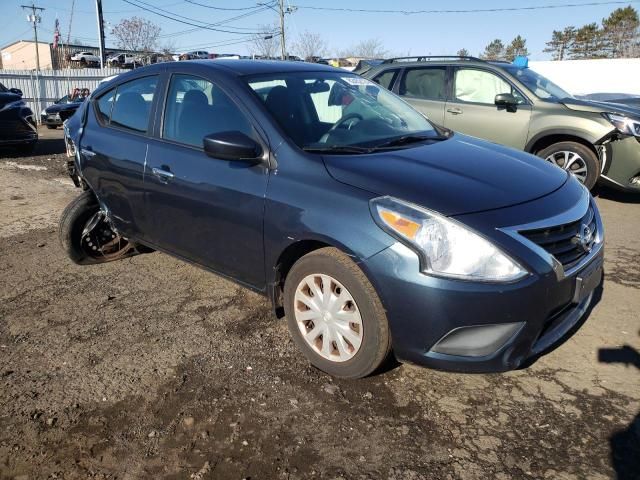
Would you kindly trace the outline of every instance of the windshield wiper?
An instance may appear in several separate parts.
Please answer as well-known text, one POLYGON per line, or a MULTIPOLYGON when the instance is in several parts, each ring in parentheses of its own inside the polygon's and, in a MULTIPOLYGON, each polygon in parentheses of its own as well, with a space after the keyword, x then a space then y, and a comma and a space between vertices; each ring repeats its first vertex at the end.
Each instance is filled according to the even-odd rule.
POLYGON ((334 145, 327 147, 319 147, 307 146, 303 147, 304 151, 316 153, 370 153, 372 150, 372 148, 359 147, 355 146, 343 145, 334 145))
POLYGON ((435 136, 421 135, 411 134, 394 138, 386 142, 376 145, 372 148, 376 150, 390 147, 394 147, 428 140, 439 141, 447 140, 450 136, 439 135, 435 136))

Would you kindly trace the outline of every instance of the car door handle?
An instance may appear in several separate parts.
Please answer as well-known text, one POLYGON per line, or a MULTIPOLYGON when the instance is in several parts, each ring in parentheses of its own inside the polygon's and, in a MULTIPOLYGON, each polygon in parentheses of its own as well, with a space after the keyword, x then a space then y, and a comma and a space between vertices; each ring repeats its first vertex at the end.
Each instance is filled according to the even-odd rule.
POLYGON ((152 173, 162 181, 167 181, 174 178, 174 174, 171 172, 165 169, 161 168, 154 168, 156 167, 152 168, 152 173))
POLYGON ((462 109, 457 107, 451 107, 453 108, 448 108, 447 111, 448 112, 454 115, 458 115, 463 113, 462 109))

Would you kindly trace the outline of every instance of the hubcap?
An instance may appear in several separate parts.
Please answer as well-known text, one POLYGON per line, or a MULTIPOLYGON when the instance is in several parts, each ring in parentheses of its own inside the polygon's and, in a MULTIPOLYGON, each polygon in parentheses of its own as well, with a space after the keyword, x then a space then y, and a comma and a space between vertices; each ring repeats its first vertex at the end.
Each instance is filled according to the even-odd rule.
POLYGON ((326 359, 335 362, 344 362, 354 357, 360 349, 363 337, 362 319, 359 310, 353 297, 343 285, 330 276, 322 274, 313 274, 304 278, 299 284, 296 290, 294 302, 294 313, 297 325, 307 344, 317 353, 326 359))
POLYGON ((585 183, 588 173, 588 168, 586 162, 578 153, 570 151, 559 151, 553 153, 546 158, 547 161, 556 165, 574 175, 581 183, 585 183))

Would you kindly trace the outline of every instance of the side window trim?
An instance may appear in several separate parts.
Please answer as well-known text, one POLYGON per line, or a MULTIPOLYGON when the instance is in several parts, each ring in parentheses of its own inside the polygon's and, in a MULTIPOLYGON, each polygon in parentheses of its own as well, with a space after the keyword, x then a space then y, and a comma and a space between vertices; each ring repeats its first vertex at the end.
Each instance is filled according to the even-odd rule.
POLYGON ((478 102, 470 102, 458 99, 455 94, 456 86, 456 75, 459 70, 476 70, 495 75, 506 83, 511 86, 512 90, 518 91, 517 92, 526 102, 517 106, 520 107, 531 106, 531 101, 527 95, 511 81, 505 76, 499 72, 473 65, 474 66, 456 66, 452 69, 450 81, 451 81, 450 94, 447 101, 450 103, 455 103, 463 105, 495 106, 495 104, 478 102))
POLYGON ((99 125, 105 128, 108 128, 138 136, 151 137, 154 129, 155 119, 155 107, 158 102, 158 96, 157 92, 158 88, 161 84, 162 76, 161 72, 157 72, 133 78, 119 83, 103 93, 98 97, 92 100, 92 106, 94 111, 94 115, 99 125), (117 95, 117 91, 122 85, 149 77, 158 77, 158 83, 154 92, 152 103, 150 110, 147 127, 147 131, 143 132, 128 128, 115 125, 111 123, 111 118, 117 95), (115 91, 114 100, 111 105, 109 115, 109 121, 106 123, 101 120, 98 114, 97 104, 100 99, 111 91, 115 91))

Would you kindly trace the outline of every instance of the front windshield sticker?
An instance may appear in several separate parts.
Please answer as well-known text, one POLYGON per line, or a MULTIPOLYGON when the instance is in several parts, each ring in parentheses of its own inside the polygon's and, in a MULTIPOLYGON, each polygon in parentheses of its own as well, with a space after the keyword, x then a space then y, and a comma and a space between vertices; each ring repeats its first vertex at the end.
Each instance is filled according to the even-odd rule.
POLYGON ((360 77, 354 77, 351 76, 347 77, 341 77, 341 81, 342 80, 351 85, 357 86, 364 85, 376 85, 376 84, 364 78, 360 77))

